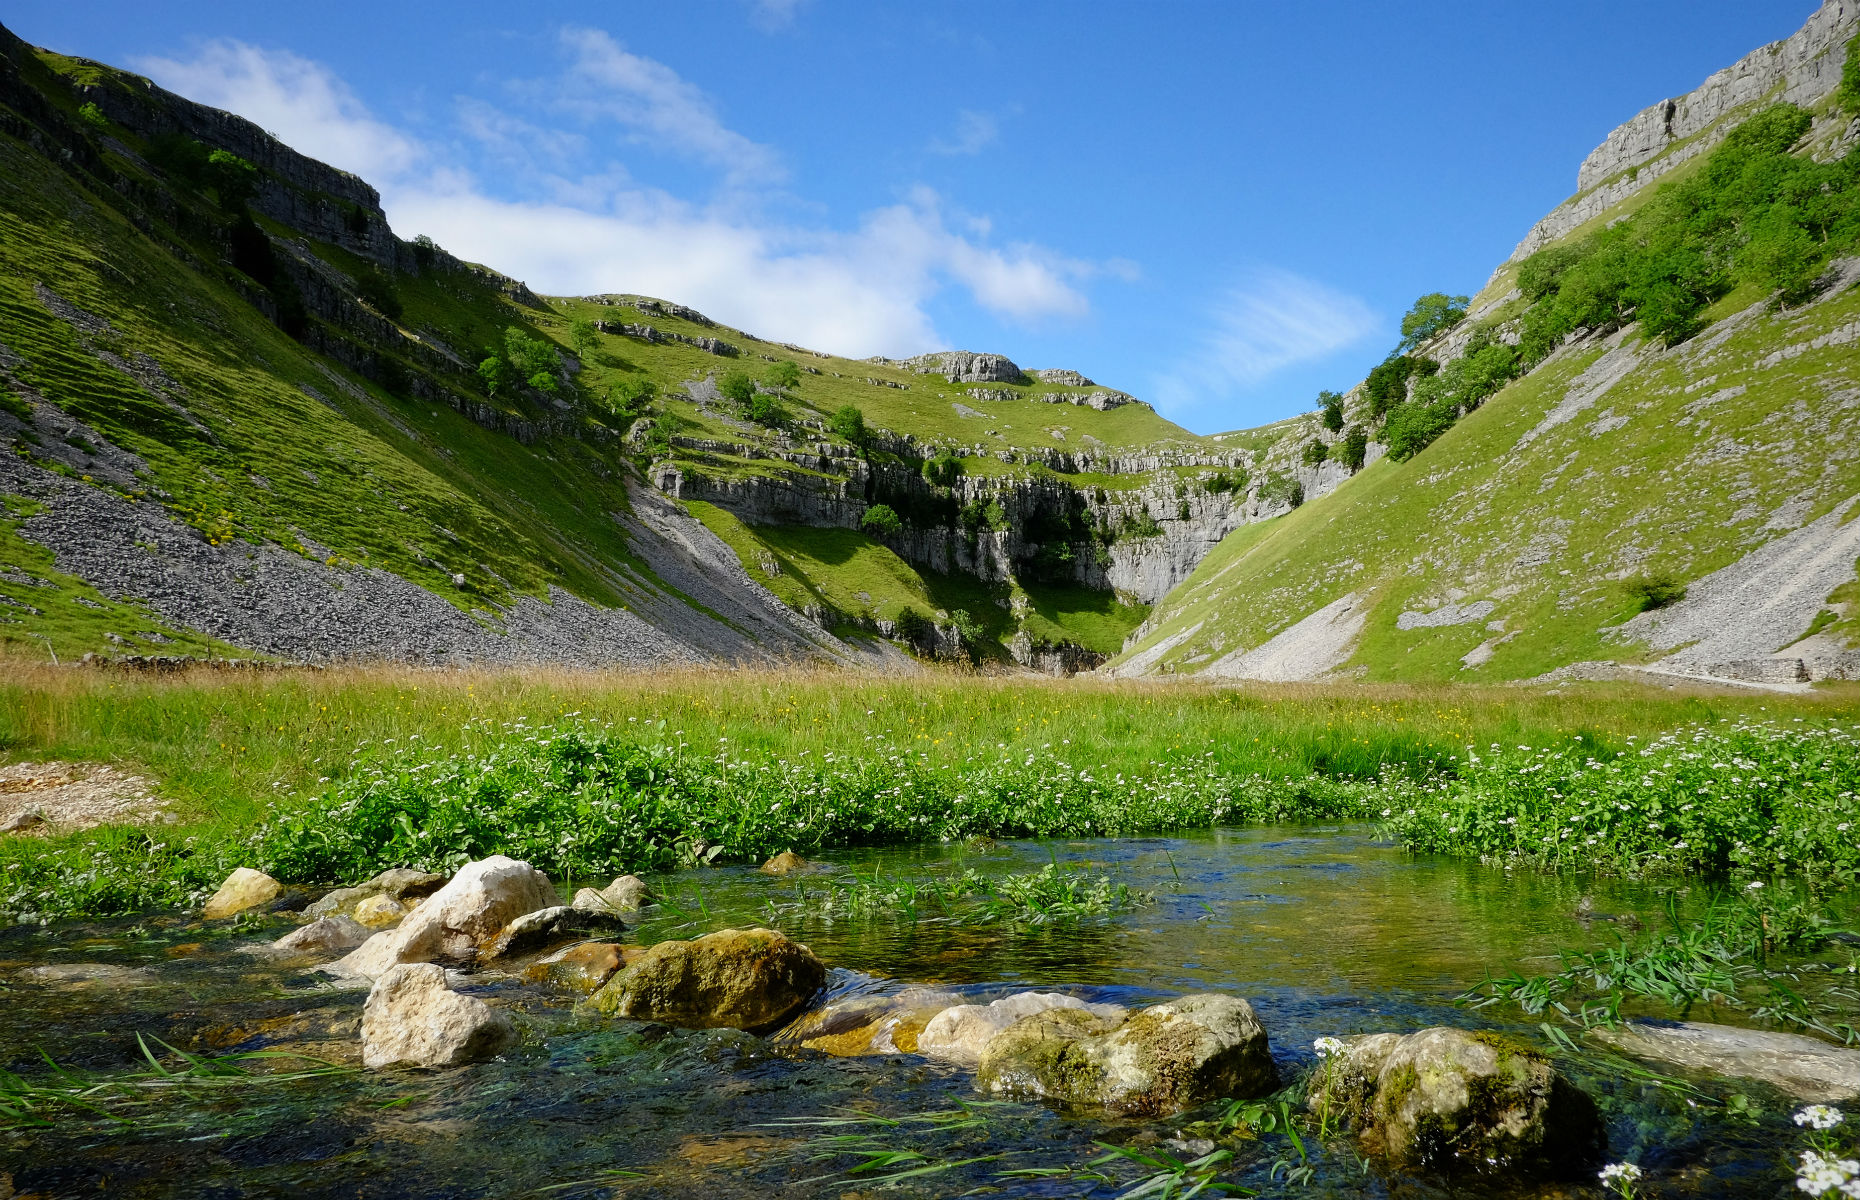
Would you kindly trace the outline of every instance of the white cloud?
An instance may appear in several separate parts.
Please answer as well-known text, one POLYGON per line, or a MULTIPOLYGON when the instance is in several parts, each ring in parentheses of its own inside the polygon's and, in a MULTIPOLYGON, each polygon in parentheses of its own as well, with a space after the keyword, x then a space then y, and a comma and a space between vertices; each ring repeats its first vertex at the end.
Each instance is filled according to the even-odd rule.
MULTIPOLYGON (((296 56, 225 41, 208 44, 193 61, 149 60, 142 65, 168 87, 257 120, 297 147, 361 174, 381 189, 384 209, 401 235, 427 234, 464 259, 485 263, 551 295, 638 291, 694 305, 721 321, 770 337, 856 356, 915 353, 943 345, 926 310, 933 297, 953 283, 998 317, 1018 322, 1076 319, 1089 310, 1079 283, 1100 274, 1124 275, 1127 263, 1098 267, 1029 244, 993 245, 986 218, 946 212, 939 196, 925 187, 861 217, 853 229, 790 226, 762 218, 752 196, 734 190, 725 202, 709 207, 643 186, 617 163, 586 169, 586 139, 574 132, 547 129, 473 98, 458 104, 459 128, 497 182, 529 192, 513 196, 488 187, 477 172, 377 120, 327 68, 296 56)), ((626 52, 602 32, 579 30, 564 36, 575 65, 566 101, 624 123, 642 139, 677 141, 739 182, 743 163, 758 163, 765 173, 780 170, 774 153, 723 127, 703 93, 663 65, 626 52)))
POLYGON ((1208 330, 1188 358, 1158 380, 1156 392, 1159 402, 1170 407, 1193 408, 1251 387, 1282 370, 1321 359, 1376 332, 1381 326, 1376 316, 1361 300, 1286 271, 1263 269, 1228 291, 1211 311, 1208 330))
POLYGON ((974 155, 997 140, 999 129, 996 117, 987 113, 973 110, 963 110, 959 113, 954 135, 947 140, 942 138, 933 139, 929 146, 932 152, 945 155, 974 155))
POLYGON ((561 107, 589 117, 606 117, 627 128, 634 139, 672 153, 709 163, 735 182, 775 182, 785 177, 785 171, 776 152, 724 126, 706 94, 662 63, 629 52, 604 31, 572 27, 561 32, 562 45, 573 61, 562 81, 561 107))
POLYGON ((237 113, 260 125, 302 153, 376 182, 411 169, 422 156, 419 143, 373 118, 349 88, 323 66, 286 51, 268 51, 227 38, 206 42, 191 61, 146 56, 131 62, 161 86, 205 104, 237 113))

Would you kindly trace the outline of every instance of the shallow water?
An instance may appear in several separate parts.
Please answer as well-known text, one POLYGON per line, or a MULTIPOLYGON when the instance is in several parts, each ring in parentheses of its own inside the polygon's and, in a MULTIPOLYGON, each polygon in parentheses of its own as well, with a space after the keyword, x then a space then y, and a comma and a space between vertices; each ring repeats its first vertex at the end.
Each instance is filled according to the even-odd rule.
MULTIPOLYGON (((1103 1155, 1093 1142, 1153 1147, 1198 1113, 1163 1121, 1112 1120, 1035 1104, 977 1104, 968 1072, 915 1057, 829 1058, 732 1031, 693 1032, 574 1015, 571 998, 488 973, 462 980, 461 988, 512 1006, 524 1044, 498 1061, 442 1072, 346 1072, 314 1078, 166 1089, 119 1122, 62 1113, 47 1127, 0 1131, 0 1175, 22 1196, 242 1197, 710 1196, 735 1192, 844 1197, 880 1190, 824 1137, 861 1135, 870 1150, 918 1152, 889 1170, 983 1159, 892 1184, 888 1195, 1116 1196, 1140 1173, 1120 1164, 1099 1169, 1113 1178, 1008 1176, 1003 1171, 1075 1168, 1103 1155), (891 1118, 961 1110, 967 1122, 809 1126, 792 1122, 858 1112, 891 1118)), ((984 852, 930 850, 837 854, 835 868, 896 874, 1023 871, 1054 859, 1103 868, 1157 896, 1156 904, 1112 918, 1048 927, 807 918, 781 906, 818 878, 779 880, 740 868, 698 870, 653 881, 676 902, 644 913, 637 937, 649 942, 733 926, 770 923, 806 940, 836 971, 835 987, 873 991, 934 982, 985 998, 1033 986, 1134 1005, 1210 989, 1246 996, 1257 1007, 1287 1079, 1310 1065, 1314 1037, 1449 1025, 1502 1028, 1544 1046, 1535 1022, 1512 1010, 1467 1011, 1452 998, 1493 971, 1545 969, 1559 947, 1607 940, 1606 926, 1586 928, 1572 916, 1579 895, 1592 894, 1598 911, 1657 915, 1660 894, 1637 884, 1553 878, 1410 856, 1356 828, 1297 828, 1156 839, 1003 844, 984 852)), ((194 1052, 286 1050, 355 1065, 361 991, 240 951, 290 929, 287 917, 230 929, 172 917, 0 931, 0 1066, 38 1081, 50 1077, 39 1051, 82 1073, 144 1069, 136 1034, 194 1052), (118 964, 137 974, 87 983, 25 979, 21 971, 59 963, 118 964)), ((1754 1084, 1699 1081, 1711 1097, 1744 1092, 1765 1116, 1751 1124, 1596 1057, 1562 1063, 1604 1106, 1612 1158, 1638 1161, 1654 1176, 1644 1194, 1709 1196, 1788 1195, 1797 1141, 1787 1100, 1754 1084)), ((1307 1147, 1313 1180, 1291 1187, 1272 1175, 1278 1160, 1300 1161, 1289 1141, 1271 1135, 1240 1145, 1232 1180, 1271 1194, 1401 1196, 1493 1195, 1498 1186, 1388 1177, 1356 1156, 1349 1138, 1307 1147)), ((1524 1195, 1595 1195, 1587 1185, 1524 1195)), ((1695 1019, 1737 1021, 1735 1014, 1694 1011, 1695 1019)))

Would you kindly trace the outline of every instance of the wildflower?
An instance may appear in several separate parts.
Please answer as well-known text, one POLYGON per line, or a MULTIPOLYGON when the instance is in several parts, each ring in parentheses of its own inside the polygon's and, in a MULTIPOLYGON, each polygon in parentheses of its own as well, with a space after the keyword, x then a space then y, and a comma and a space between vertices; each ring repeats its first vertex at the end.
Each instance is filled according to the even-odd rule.
POLYGON ((1344 1047, 1340 1039, 1333 1036, 1324 1036, 1315 1040, 1314 1048, 1319 1058, 1325 1058, 1341 1053, 1344 1047))
POLYGON ((1764 887, 1763 881, 1753 881, 1746 885, 1746 890, 1751 891, 1759 890, 1764 887))
POLYGON ((1622 1196, 1631 1196, 1633 1184, 1640 1180, 1642 1173, 1639 1167, 1630 1163, 1612 1163, 1604 1166, 1597 1175, 1604 1186, 1618 1191, 1622 1196))
POLYGON ((1823 1156, 1813 1151, 1804 1151, 1797 1172, 1796 1187, 1812 1197, 1860 1196, 1860 1161, 1835 1159, 1823 1156))
POLYGON ((1793 1119, 1797 1125, 1820 1131, 1830 1130, 1843 1122, 1844 1116, 1843 1111, 1824 1104, 1815 1104, 1807 1107, 1795 1113, 1793 1119))

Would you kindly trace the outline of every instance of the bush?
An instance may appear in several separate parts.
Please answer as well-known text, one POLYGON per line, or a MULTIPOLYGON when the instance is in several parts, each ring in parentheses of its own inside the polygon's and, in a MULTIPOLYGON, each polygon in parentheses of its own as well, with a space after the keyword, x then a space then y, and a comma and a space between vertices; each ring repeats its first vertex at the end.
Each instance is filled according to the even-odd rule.
POLYGON ((1203 486, 1209 494, 1224 494, 1245 491, 1250 481, 1247 472, 1243 469, 1236 469, 1232 471, 1224 470, 1218 471, 1207 479, 1203 486))
POLYGON ((1415 384, 1412 395, 1413 403, 1424 406, 1443 406, 1461 414, 1472 411, 1519 373, 1520 366, 1518 354, 1513 348, 1502 343, 1487 342, 1482 345, 1469 344, 1467 352, 1433 374, 1422 378, 1415 384))
POLYGON ((1418 402, 1409 402, 1398 406, 1388 415, 1382 435, 1390 457, 1396 461, 1406 461, 1423 450, 1454 424, 1458 416, 1458 409, 1450 404, 1425 405, 1418 402))
POLYGON ((802 372, 797 364, 789 360, 781 360, 771 365, 765 373, 765 381, 770 387, 783 390, 790 390, 798 387, 801 381, 802 372))
POLYGON ((753 393, 743 409, 743 415, 749 420, 771 428, 780 427, 786 423, 787 415, 777 397, 758 391, 753 393))
POLYGON ((243 207, 255 190, 258 182, 258 170, 255 165, 239 156, 223 149, 215 149, 207 156, 204 178, 206 183, 212 187, 222 208, 232 211, 243 207))
POLYGON ((1408 399, 1409 380, 1417 375, 1424 377, 1440 369, 1437 362, 1429 359, 1394 354, 1370 371, 1365 383, 1365 391, 1372 419, 1379 420, 1394 407, 1408 399))
POLYGON ((1120 532, 1120 536, 1135 539, 1144 539, 1160 536, 1163 531, 1161 526, 1146 506, 1140 509, 1136 515, 1125 515, 1120 532))
POLYGON ((422 271, 431 269, 436 263, 438 248, 437 244, 430 236, 422 234, 416 236, 412 243, 412 251, 417 265, 422 271))
POLYGON ((925 481, 935 487, 951 487, 963 473, 963 462, 946 448, 942 448, 931 458, 924 461, 921 472, 925 481))
POLYGON ((1329 458, 1329 446, 1321 440, 1314 439, 1303 448, 1302 459, 1307 466, 1314 467, 1319 466, 1329 458))
POLYGON ((726 399, 739 406, 746 406, 756 394, 755 382, 747 372, 740 369, 733 369, 724 373, 718 384, 718 391, 726 399))
POLYGON ((869 443, 870 435, 862 410, 851 404, 840 407, 830 418, 829 427, 833 433, 855 446, 863 448, 869 443))
POLYGON ((1339 445, 1340 462, 1352 473, 1360 470, 1364 464, 1369 437, 1361 426, 1350 426, 1339 445))
POLYGON ((505 333, 505 358, 514 374, 530 387, 551 394, 557 393, 559 386, 557 377, 561 367, 560 358, 553 344, 531 336, 518 327, 509 327, 505 333))
POLYGON ((929 618, 914 608, 907 606, 901 610, 894 622, 894 638, 913 646, 923 646, 928 642, 933 626, 929 618))
POLYGON ((865 511, 861 519, 861 528, 876 537, 883 539, 895 536, 902 530, 903 524, 901 519, 893 508, 884 504, 874 504, 865 511))
POLYGON ((648 378, 627 378, 610 388, 608 395, 609 408, 617 414, 628 416, 643 415, 657 395, 656 383, 648 378))
POLYGON ((1624 583, 1624 589, 1639 613, 1664 607, 1683 599, 1687 589, 1667 574, 1660 573, 1630 579, 1624 583))
POLYGON ((587 317, 576 317, 570 320, 569 329, 570 340, 578 357, 587 362, 598 349, 600 344, 599 330, 595 322, 587 317))
POLYGON ((1325 428, 1334 434, 1342 431, 1344 424, 1343 397, 1336 392, 1326 390, 1319 393, 1319 402, 1322 414, 1321 419, 1325 428))
POLYGON ((93 102, 86 102, 78 108, 78 116, 87 123, 99 129, 109 129, 109 121, 98 106, 93 102))
POLYGON ((1465 317, 1468 297, 1463 295, 1453 296, 1437 292, 1420 296, 1404 316, 1401 323, 1402 339, 1398 349, 1404 353, 1456 326, 1465 317))

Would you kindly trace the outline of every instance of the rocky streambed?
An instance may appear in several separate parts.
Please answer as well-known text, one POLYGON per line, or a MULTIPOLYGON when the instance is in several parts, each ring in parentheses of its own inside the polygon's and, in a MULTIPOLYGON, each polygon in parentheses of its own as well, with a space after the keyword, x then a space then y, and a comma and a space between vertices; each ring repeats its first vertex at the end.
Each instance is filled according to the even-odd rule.
POLYGON ((1531 1017, 1453 1003, 1487 973, 1605 937, 1596 910, 1653 920, 1662 899, 1650 888, 1544 878, 1406 856, 1352 828, 850 855, 831 866, 798 861, 569 885, 497 856, 444 875, 401 869, 344 889, 307 892, 239 871, 201 912, 1 931, 0 1196, 702 1196, 747 1189, 797 1195, 1111 1196, 1208 1180, 1267 1191, 1355 1195, 1597 1195, 1603 1163, 1637 1163, 1641 1195, 1792 1195, 1802 1104, 1860 1095, 1860 1052, 1793 1035, 1726 1028, 1720 1011, 1593 1037, 1546 1034, 1531 1017), (978 912, 929 903, 877 914, 833 901, 833 881, 1006 874, 1060 859, 1153 894, 1153 903, 1103 914, 978 912))

